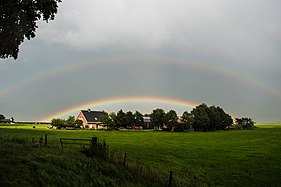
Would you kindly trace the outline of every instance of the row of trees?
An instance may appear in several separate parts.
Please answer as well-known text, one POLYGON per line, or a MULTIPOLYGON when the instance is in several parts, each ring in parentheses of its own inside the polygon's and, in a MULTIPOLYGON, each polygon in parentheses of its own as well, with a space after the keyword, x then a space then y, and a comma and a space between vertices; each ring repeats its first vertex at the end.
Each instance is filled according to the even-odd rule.
POLYGON ((161 129, 169 131, 186 131, 190 130, 201 131, 205 131, 220 130, 225 129, 233 124, 233 121, 230 115, 224 112, 222 108, 214 106, 209 107, 205 104, 201 104, 195 108, 190 112, 185 111, 180 118, 174 110, 169 110, 166 114, 163 109, 156 109, 150 114, 144 115, 137 111, 134 114, 130 111, 126 112, 126 113, 121 110, 116 114, 112 113, 104 115, 101 121, 106 125, 111 128, 119 128, 121 127, 126 128, 130 128, 133 126, 144 126, 144 116, 150 116, 151 126, 156 129, 161 129))
MULTIPOLYGON (((107 113, 101 118, 101 122, 106 125, 110 128, 131 128, 134 126, 143 126, 144 124, 144 115, 139 112, 140 111, 135 111, 137 112, 133 113, 130 111, 126 112, 126 113, 121 110, 117 113, 117 114, 113 112, 109 114, 107 113)), ((147 115, 145 115, 145 116, 149 116, 147 115)))
POLYGON ((230 127, 233 123, 233 121, 230 115, 224 112, 222 108, 214 106, 209 107, 205 104, 200 104, 202 105, 197 106, 190 112, 185 111, 179 119, 175 111, 171 110, 167 114, 161 109, 155 109, 151 115, 151 120, 152 124, 158 128, 163 128, 169 131, 173 130, 176 131, 205 131, 219 130, 226 129, 226 127, 230 127))
POLYGON ((55 118, 51 120, 51 124, 52 126, 56 126, 58 128, 56 129, 67 128, 80 128, 83 122, 80 120, 75 120, 75 117, 73 116, 69 116, 68 119, 64 120, 66 119, 55 118))
MULTIPOLYGON (((154 110, 151 114, 146 114, 144 115, 138 111, 132 113, 131 111, 125 112, 121 110, 116 113, 111 113, 109 114, 105 112, 101 119, 100 118, 101 123, 111 129, 126 128, 131 128, 135 126, 139 126, 148 128, 152 128, 160 130, 173 131, 206 131, 223 130, 229 128, 233 125, 233 119, 229 114, 225 113, 223 109, 217 106, 210 106, 210 107, 205 104, 201 104, 193 108, 191 112, 185 111, 180 118, 175 111, 171 110, 166 113, 164 110, 159 108, 154 110), (146 127, 144 117, 149 117, 149 126, 146 127)), ((61 119, 52 119, 51 123, 53 126, 57 126, 57 128, 79 128, 82 124, 82 120, 75 120, 75 116, 69 116, 69 118, 65 120, 61 119)), ((239 128, 244 129, 252 128, 255 125, 251 118, 236 118, 235 121, 236 124, 239 128)))

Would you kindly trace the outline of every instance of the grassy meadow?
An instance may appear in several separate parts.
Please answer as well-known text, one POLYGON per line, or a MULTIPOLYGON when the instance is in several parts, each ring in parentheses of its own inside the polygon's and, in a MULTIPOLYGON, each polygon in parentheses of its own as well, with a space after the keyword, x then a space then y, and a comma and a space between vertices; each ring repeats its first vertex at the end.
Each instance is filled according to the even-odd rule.
MULTIPOLYGON (((173 171, 174 179, 183 186, 193 185, 202 186, 281 186, 281 124, 257 124, 255 130, 235 130, 208 132, 193 132, 187 133, 143 131, 105 131, 83 130, 62 130, 48 129, 46 125, 37 125, 33 130, 33 125, 9 126, 0 126, 0 138, 9 138, 18 137, 25 138, 27 142, 31 142, 32 138, 39 139, 39 137, 48 134, 48 145, 53 148, 60 147, 59 138, 90 138, 95 136, 106 141, 112 151, 116 150, 122 153, 127 153, 128 159, 139 163, 145 167, 151 168, 155 171, 162 175, 168 175, 169 171, 173 171)), ((45 154, 51 154, 53 149, 44 149, 45 154)), ((108 183, 109 186, 114 186, 113 183, 108 183)))

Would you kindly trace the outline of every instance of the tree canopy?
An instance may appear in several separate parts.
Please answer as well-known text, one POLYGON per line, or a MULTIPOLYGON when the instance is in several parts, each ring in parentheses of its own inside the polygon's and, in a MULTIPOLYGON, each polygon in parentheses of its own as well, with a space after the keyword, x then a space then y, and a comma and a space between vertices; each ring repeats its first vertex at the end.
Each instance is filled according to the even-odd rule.
POLYGON ((19 51, 19 46, 24 40, 24 38, 30 39, 35 37, 35 33, 37 28, 37 21, 41 19, 47 22, 54 19, 56 14, 58 10, 58 4, 62 0, 1 0, 0 9, 0 58, 5 58, 12 57, 15 59, 17 59, 19 51))
POLYGON ((237 126, 238 125, 243 129, 250 129, 254 127, 255 122, 250 118, 245 118, 245 117, 243 118, 235 118, 235 122, 237 126))
POLYGON ((4 115, 0 114, 0 120, 5 119, 4 115))
POLYGON ((135 118, 135 121, 136 125, 140 126, 144 125, 144 123, 143 114, 142 114, 138 111, 137 110, 134 114, 135 118))
POLYGON ((110 128, 114 128, 115 124, 114 123, 114 116, 113 118, 110 114, 109 115, 106 111, 103 116, 102 115, 101 120, 102 124, 108 126, 110 128))
POLYGON ((123 112, 123 110, 121 110, 117 112, 117 114, 114 119, 115 126, 118 128, 123 127, 123 128, 127 128, 126 125, 127 127, 127 122, 126 113, 123 112))
POLYGON ((65 128, 69 127, 67 128, 79 128, 82 124, 83 122, 82 121, 77 119, 76 121, 74 116, 70 116, 65 120, 66 119, 54 118, 52 119, 51 122, 52 125, 57 127, 57 129, 65 128))
POLYGON ((192 126, 194 122, 194 115, 186 111, 185 111, 180 119, 180 125, 181 123, 180 129, 177 129, 181 131, 188 130, 192 130, 193 128, 192 126))
POLYGON ((174 110, 170 110, 165 116, 166 127, 168 131, 170 131, 176 126, 177 126, 178 121, 177 121, 178 119, 177 114, 174 110))
POLYGON ((162 129, 164 124, 166 120, 165 114, 166 115, 164 110, 163 109, 159 109, 160 108, 153 110, 153 111, 150 116, 151 118, 151 122, 153 126, 159 128, 157 129, 162 129))
POLYGON ((208 131, 210 123, 210 119, 208 115, 209 111, 209 109, 207 105, 206 104, 202 104, 198 106, 191 111, 191 115, 192 113, 194 117, 194 121, 193 125, 192 125, 195 131, 208 131))
POLYGON ((230 115, 224 112, 222 108, 214 106, 209 107, 205 104, 201 104, 201 105, 195 107, 191 112, 192 116, 193 114, 192 124, 191 126, 193 127, 195 131, 203 131, 222 130, 227 128, 225 127, 228 127, 232 125, 233 121, 230 115))

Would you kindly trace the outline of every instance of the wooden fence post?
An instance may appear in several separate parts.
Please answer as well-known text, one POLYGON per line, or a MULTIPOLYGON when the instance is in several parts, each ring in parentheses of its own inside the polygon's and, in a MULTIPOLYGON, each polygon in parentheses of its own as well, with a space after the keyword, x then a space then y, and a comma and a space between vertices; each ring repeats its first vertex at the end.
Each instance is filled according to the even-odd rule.
POLYGON ((123 165, 124 166, 126 166, 127 153, 125 152, 124 156, 123 165))
POLYGON ((45 134, 45 146, 47 146, 47 134, 45 134))
POLYGON ((97 137, 92 137, 91 144, 92 146, 97 144, 97 137))
POLYGON ((168 187, 172 187, 172 178, 173 172, 171 171, 170 170, 169 181, 168 187))
POLYGON ((42 145, 43 143, 43 136, 40 136, 39 139, 39 144, 42 145))
POLYGON ((63 145, 62 138, 60 138, 60 142, 62 149, 63 147, 63 145))

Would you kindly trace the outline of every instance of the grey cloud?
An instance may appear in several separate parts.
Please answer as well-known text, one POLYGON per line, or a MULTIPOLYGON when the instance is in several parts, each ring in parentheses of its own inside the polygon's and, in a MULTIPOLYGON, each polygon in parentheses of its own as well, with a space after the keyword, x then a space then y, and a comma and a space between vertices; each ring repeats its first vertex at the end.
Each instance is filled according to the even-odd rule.
POLYGON ((277 8, 280 3, 276 1, 273 3, 261 1, 231 1, 226 2, 221 0, 211 1, 174 1, 166 0, 164 1, 85 1, 81 2, 73 1, 69 1, 62 3, 60 11, 56 21, 51 25, 44 25, 40 33, 42 40, 53 43, 59 43, 82 50, 90 50, 97 51, 115 49, 121 49, 129 51, 152 50, 156 51, 165 48, 174 47, 169 50, 176 50, 184 54, 188 51, 200 53, 200 55, 214 56, 223 60, 228 63, 243 62, 244 66, 248 67, 255 63, 262 63, 275 56, 280 57, 279 53, 280 45, 280 34, 281 24, 277 21, 281 14, 277 8))
POLYGON ((159 96, 176 98, 200 103, 204 102, 221 106, 228 111, 238 115, 247 115, 259 121, 281 121, 279 114, 281 103, 280 99, 267 93, 248 83, 238 80, 240 76, 253 79, 270 87, 277 91, 281 91, 280 83, 281 37, 280 7, 281 1, 275 0, 265 1, 261 0, 235 1, 216 0, 210 1, 186 0, 119 0, 111 1, 85 0, 81 1, 67 0, 60 5, 59 13, 54 21, 47 23, 40 22, 36 38, 23 44, 18 61, 6 60, 0 64, 0 89, 16 84, 27 77, 31 77, 37 74, 54 71, 84 62, 91 62, 95 63, 95 59, 104 58, 116 60, 115 64, 103 64, 99 66, 90 66, 67 73, 39 81, 5 97, 0 97, 1 111, 6 111, 7 115, 14 114, 22 119, 32 119, 35 113, 39 116, 50 114, 74 105, 104 98, 134 96, 159 96), (219 68, 235 74, 238 78, 231 79, 207 70, 210 65, 214 69, 219 68), (183 66, 173 65, 173 58, 176 62, 179 58, 184 62, 200 63, 204 69, 194 68, 188 63, 183 66), (172 59, 170 63, 155 63, 149 60, 148 56, 153 56, 172 59), (129 63, 119 63, 118 57, 133 57, 129 63))

